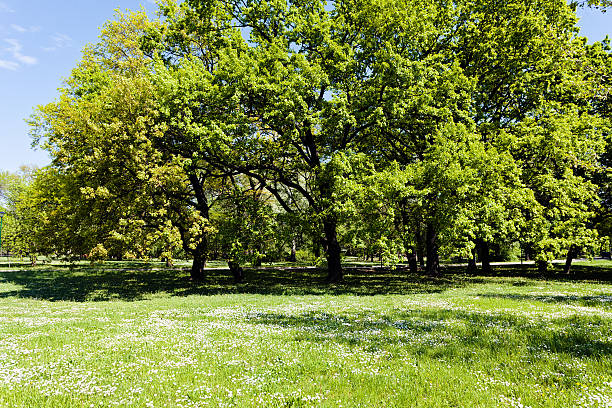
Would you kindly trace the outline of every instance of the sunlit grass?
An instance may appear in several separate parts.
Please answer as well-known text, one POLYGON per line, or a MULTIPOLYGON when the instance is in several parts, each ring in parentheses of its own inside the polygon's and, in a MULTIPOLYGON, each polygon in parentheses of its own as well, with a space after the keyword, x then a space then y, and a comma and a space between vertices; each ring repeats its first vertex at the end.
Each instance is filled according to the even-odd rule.
POLYGON ((193 285, 184 269, 164 269, 160 263, 109 263, 102 265, 49 265, 0 273, 0 407, 46 407, 131 406, 135 407, 274 406, 453 407, 457 406, 612 407, 612 287, 604 264, 595 269, 583 266, 574 277, 555 275, 540 277, 530 268, 496 268, 493 276, 465 275, 460 268, 448 269, 446 275, 438 279, 409 275, 404 271, 348 269, 345 284, 326 285, 323 270, 283 268, 248 271, 245 283, 235 286, 227 272, 213 269, 205 283, 193 285))

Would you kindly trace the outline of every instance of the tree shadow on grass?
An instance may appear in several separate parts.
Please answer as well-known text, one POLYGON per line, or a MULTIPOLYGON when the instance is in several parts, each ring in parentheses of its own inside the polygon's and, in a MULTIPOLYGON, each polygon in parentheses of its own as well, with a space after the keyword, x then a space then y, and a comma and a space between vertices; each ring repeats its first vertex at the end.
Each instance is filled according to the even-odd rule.
MULTIPOLYGON (((453 288, 482 283, 494 282, 499 283, 508 277, 508 283, 520 285, 536 285, 535 281, 516 280, 517 275, 529 278, 540 278, 532 267, 495 267, 493 273, 486 276, 465 273, 465 268, 458 266, 448 266, 440 277, 434 278, 418 274, 410 274, 404 269, 349 267, 345 268, 345 279, 343 283, 330 285, 325 282, 326 271, 320 269, 299 267, 270 267, 246 269, 244 283, 235 285, 227 269, 209 269, 207 278, 202 282, 189 281, 187 270, 178 268, 160 268, 159 264, 138 262, 110 262, 102 265, 51 265, 0 271, 0 298, 15 297, 41 299, 52 301, 96 301, 117 300, 134 301, 148 298, 156 294, 170 296, 234 294, 295 295, 389 295, 423 293, 437 293, 453 288)), ((605 274, 599 269, 595 272, 588 270, 569 277, 563 275, 562 279, 601 279, 605 274)), ((558 275, 551 274, 550 278, 559 279, 558 275)))
POLYGON ((143 267, 139 268, 120 268, 101 266, 81 266, 70 268, 58 268, 54 266, 10 271, 0 271, 0 298, 15 297, 40 299, 52 301, 96 301, 119 300, 132 301, 145 299, 156 294, 174 296, 231 294, 296 295, 370 295, 424 293, 440 292, 454 286, 463 285, 466 281, 452 277, 431 278, 419 275, 408 275, 405 271, 385 269, 347 268, 344 283, 330 285, 325 282, 325 271, 311 268, 276 268, 246 269, 244 283, 235 284, 226 269, 207 270, 208 276, 203 282, 193 282, 189 280, 187 271, 183 269, 143 267), (2 283, 9 285, 3 290, 2 283))
POLYGON ((311 312, 299 315, 269 314, 257 314, 249 317, 249 322, 254 324, 275 325, 295 330, 294 339, 298 341, 329 342, 361 347, 368 351, 389 350, 408 347, 417 355, 426 355, 436 358, 469 360, 474 357, 474 349, 479 353, 514 353, 530 356, 532 360, 544 359, 551 353, 565 354, 575 357, 609 357, 612 353, 612 342, 608 337, 602 338, 593 328, 599 325, 602 333, 611 330, 610 322, 594 317, 570 317, 536 322, 523 317, 507 314, 490 314, 475 312, 441 309, 437 310, 413 310, 390 316, 349 316, 337 314, 311 312))
POLYGON ((585 296, 569 295, 535 294, 510 294, 488 293, 481 293, 476 296, 491 298, 506 299, 520 301, 536 302, 571 305, 587 307, 598 307, 608 309, 612 309, 612 293, 608 294, 589 295, 585 296))
POLYGON ((582 265, 579 263, 573 265, 570 274, 563 273, 563 264, 553 264, 544 275, 538 271, 535 265, 531 264, 518 264, 498 265, 494 266, 492 272, 487 276, 508 277, 521 277, 537 279, 563 281, 571 282, 576 281, 612 282, 612 261, 609 265, 582 265))

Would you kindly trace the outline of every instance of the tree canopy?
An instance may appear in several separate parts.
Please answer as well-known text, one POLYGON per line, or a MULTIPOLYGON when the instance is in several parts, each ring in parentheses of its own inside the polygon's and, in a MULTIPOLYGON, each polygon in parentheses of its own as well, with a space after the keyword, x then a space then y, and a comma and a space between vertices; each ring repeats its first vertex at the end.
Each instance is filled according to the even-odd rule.
POLYGON ((427 272, 438 275, 440 254, 482 261, 486 270, 490 254, 515 244, 540 263, 598 245, 598 230, 604 232, 608 185, 610 56, 609 43, 590 45, 577 36, 575 8, 562 0, 462 1, 385 0, 376 3, 357 0, 334 1, 166 0, 159 3, 159 17, 151 21, 144 12, 120 13, 103 27, 99 42, 87 47, 56 101, 38 108, 31 121, 33 135, 54 157, 52 166, 38 173, 33 189, 42 178, 50 188, 31 195, 41 217, 45 218, 38 243, 53 235, 45 250, 80 256, 141 256, 152 251, 168 260, 178 254, 193 257, 192 278, 202 279, 207 259, 220 256, 228 261, 237 281, 241 279, 240 263, 283 258, 283 253, 302 245, 315 255, 323 249, 330 282, 342 281, 342 253, 371 257, 374 253, 392 264, 410 252, 427 261, 427 272))

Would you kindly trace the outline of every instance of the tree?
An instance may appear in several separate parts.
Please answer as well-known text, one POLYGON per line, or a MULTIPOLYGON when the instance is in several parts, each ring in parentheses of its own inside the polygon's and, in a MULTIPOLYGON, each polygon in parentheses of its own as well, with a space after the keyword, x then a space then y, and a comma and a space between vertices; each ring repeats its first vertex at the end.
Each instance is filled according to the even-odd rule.
MULTIPOLYGON (((611 236, 612 205, 611 176, 612 152, 611 136, 612 104, 612 57, 608 38, 602 42, 585 46, 581 61, 581 65, 585 75, 585 85, 575 101, 582 111, 600 118, 597 124, 603 134, 605 146, 600 152, 598 164, 594 167, 578 174, 587 178, 597 186, 597 193, 600 205, 597 209, 594 220, 589 220, 596 228, 601 236, 611 236)), ((566 272, 569 272, 571 265, 571 259, 576 256, 581 247, 573 244, 568 251, 566 266, 566 272)))
MULTIPOLYGON (((68 181, 58 189, 72 199, 61 199, 68 209, 62 215, 75 221, 68 230, 89 250, 74 246, 63 249, 86 254, 94 249, 97 254, 150 253, 153 246, 161 246, 161 256, 168 261, 179 245, 185 253, 194 257, 190 276, 195 280, 202 280, 211 242, 224 223, 212 224, 211 211, 223 200, 238 200, 234 170, 211 165, 203 146, 207 141, 200 132, 207 126, 231 127, 223 98, 217 96, 215 85, 211 83, 201 60, 186 58, 175 65, 164 64, 155 53, 148 55, 143 51, 146 34, 166 27, 161 22, 148 20, 144 13, 119 14, 116 21, 108 23, 103 30, 100 43, 85 49, 83 60, 73 72, 58 102, 41 107, 31 121, 35 135, 54 157, 53 165, 61 179, 68 181), (204 111, 206 105, 196 103, 202 98, 211 104, 220 103, 222 108, 204 111)), ((244 258, 234 252, 230 257, 231 262, 244 258)))
POLYGON ((102 31, 100 43, 85 49, 83 60, 71 75, 58 101, 39 108, 31 121, 34 136, 53 156, 53 165, 59 179, 66 182, 59 185, 57 191, 63 208, 71 209, 62 212, 63 219, 73 219, 68 231, 80 240, 81 246, 69 245, 64 251, 79 249, 79 254, 89 253, 81 245, 87 245, 93 248, 100 244, 107 246, 121 246, 119 253, 134 249, 136 242, 143 245, 151 239, 150 233, 165 238, 167 252, 172 252, 178 234, 184 252, 193 255, 192 279, 201 279, 206 258, 206 241, 211 229, 208 220, 208 205, 200 200, 207 179, 202 178, 189 160, 166 149, 159 142, 169 126, 164 122, 154 86, 149 76, 152 60, 147 58, 140 49, 140 41, 145 29, 154 25, 141 13, 119 14, 117 21, 108 23, 102 31))
POLYGON ((608 7, 612 7, 612 1, 608 0, 584 0, 580 1, 574 1, 571 3, 582 7, 591 7, 599 9, 601 9, 602 12, 606 12, 608 7))
POLYGON ((244 185, 235 179, 231 187, 233 191, 229 194, 212 217, 214 225, 218 227, 218 232, 215 236, 215 241, 227 262, 236 283, 242 282, 243 276, 241 264, 248 262, 255 266, 259 266, 272 246, 272 241, 277 238, 275 216, 272 210, 269 194, 262 189, 260 185, 253 183, 244 185))
POLYGON ((337 190, 335 168, 329 164, 362 133, 362 127, 348 112, 347 108, 352 92, 358 85, 349 79, 360 69, 352 64, 351 57, 359 45, 345 20, 349 5, 336 7, 335 11, 327 11, 321 1, 297 2, 206 2, 193 0, 178 5, 167 1, 162 9, 170 22, 169 29, 156 32, 149 36, 155 41, 151 49, 161 50, 166 65, 182 67, 198 65, 191 73, 206 73, 206 81, 194 81, 202 92, 201 98, 192 100, 189 116, 194 118, 190 131, 200 142, 204 157, 220 169, 229 169, 257 180, 275 197, 285 211, 292 213, 301 212, 320 228, 328 264, 328 281, 335 282, 342 279, 341 250, 338 235, 339 215, 344 204, 337 201, 333 194, 337 190), (236 27, 250 30, 250 37, 247 42, 236 27), (300 207, 303 202, 307 202, 307 208, 300 207))
MULTIPOLYGON (((384 20, 363 21, 371 16, 354 8, 359 18, 346 20, 355 25, 352 31, 360 35, 364 26, 370 30, 360 45, 360 61, 367 75, 360 78, 356 99, 362 104, 351 104, 355 118, 361 112, 368 112, 359 122, 377 124, 368 129, 369 138, 360 148, 376 157, 380 166, 395 161, 420 177, 412 182, 425 193, 421 204, 410 209, 424 225, 430 273, 437 273, 437 250, 443 237, 450 244, 473 248, 474 242, 480 247, 486 269, 490 242, 528 236, 544 259, 544 240, 559 221, 533 219, 550 215, 542 184, 534 183, 532 164, 553 166, 539 169, 557 179, 558 194, 570 187, 582 193, 573 195, 564 214, 576 225, 589 219, 594 204, 588 178, 579 177, 569 182, 566 176, 595 165, 601 137, 598 118, 578 111, 571 99, 585 83, 582 70, 576 70, 577 55, 581 52, 581 41, 574 41, 576 17, 571 7, 558 0, 540 2, 519 0, 501 3, 494 1, 419 4, 412 2, 396 9, 400 2, 377 3, 379 14, 385 16, 384 20), (538 156, 543 146, 535 144, 528 134, 520 130, 529 126, 531 134, 547 135, 546 140, 557 140, 558 148, 545 150, 556 158, 538 156), (462 177, 452 176, 453 165, 461 169, 462 177), (460 229, 472 242, 461 243, 460 229), (414 36, 408 27, 418 26, 420 35, 414 36), (563 158, 577 156, 573 162, 563 158), (548 229, 535 232, 534 227, 548 229)), ((584 240, 566 229, 565 242, 584 240)), ((419 201, 404 200, 402 205, 419 201)))
POLYGON ((32 248, 29 244, 29 233, 24 222, 27 218, 28 214, 22 209, 25 198, 38 169, 22 166, 18 172, 13 173, 6 171, 0 172, 0 211, 6 212, 3 218, 2 235, 2 249, 6 252, 25 254, 29 254, 32 248))
POLYGON ((429 274, 438 275, 440 251, 470 256, 478 246, 486 270, 490 244, 522 238, 544 263, 566 246, 588 245, 594 237, 590 223, 596 203, 591 169, 597 166, 603 128, 599 115, 581 94, 583 85, 591 86, 583 67, 585 44, 576 38, 575 13, 563 0, 462 1, 386 0, 374 3, 361 0, 342 0, 329 5, 322 1, 166 0, 160 3, 161 20, 149 21, 143 13, 124 14, 104 27, 100 43, 86 49, 83 59, 66 84, 59 101, 40 108, 32 123, 53 156, 57 181, 80 206, 70 230, 89 238, 80 241, 95 249, 100 244, 117 249, 158 241, 170 249, 180 241, 183 251, 193 257, 192 277, 200 280, 212 243, 234 264, 261 253, 257 246, 273 228, 273 206, 310 226, 313 244, 325 248, 330 283, 342 280, 341 243, 385 253, 387 258, 424 240, 429 274), (367 222, 351 226, 359 218, 367 222))

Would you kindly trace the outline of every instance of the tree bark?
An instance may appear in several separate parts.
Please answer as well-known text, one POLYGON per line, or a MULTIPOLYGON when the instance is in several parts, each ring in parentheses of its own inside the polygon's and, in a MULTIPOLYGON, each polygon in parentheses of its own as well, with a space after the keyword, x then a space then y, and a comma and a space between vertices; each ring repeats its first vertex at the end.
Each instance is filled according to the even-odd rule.
POLYGON ((317 237, 313 239, 313 254, 315 258, 319 258, 321 255, 321 246, 319 242, 317 240, 320 238, 318 237, 317 237))
POLYGON ((427 223, 426 232, 426 237, 425 241, 427 258, 426 271, 428 275, 435 277, 439 276, 440 272, 439 258, 438 247, 438 237, 437 232, 434 227, 431 223, 427 223))
POLYGON ((423 235, 421 231, 421 226, 420 222, 417 221, 417 226, 415 235, 416 247, 416 252, 420 267, 423 269, 425 267, 425 263, 424 244, 423 235))
POLYGON ((475 248, 471 251, 471 255, 469 259, 468 260, 468 267, 467 269, 469 273, 473 273, 477 272, 476 255, 476 248, 475 248))
POLYGON ((292 240, 291 252, 290 255, 288 259, 289 262, 296 262, 296 240, 294 237, 292 240))
MULTIPOLYGON (((191 270, 191 279, 195 281, 200 281, 204 279, 204 269, 206 265, 208 250, 208 241, 206 236, 204 233, 197 247, 192 252, 194 257, 191 270)), ((201 179, 193 172, 188 175, 188 176, 196 198, 197 208, 203 218, 209 220, 209 204, 204 191, 201 179)), ((188 250, 188 243, 189 239, 185 231, 181 231, 181 236, 184 248, 188 250)))
POLYGON ((487 242, 483 240, 479 240, 480 258, 482 265, 482 272, 486 274, 488 274, 492 272, 490 261, 490 255, 489 246, 487 242))
POLYGON ((546 261, 537 261, 536 264, 537 264, 538 272, 539 273, 543 275, 547 273, 548 269, 548 262, 546 261))
POLYGON ((337 237, 337 222, 331 218, 323 222, 325 237, 326 256, 328 267, 328 274, 327 278, 328 282, 333 283, 339 282, 343 280, 343 272, 341 262, 341 249, 337 237))
POLYGON ((571 245, 568 251, 566 261, 564 267, 564 273, 566 274, 570 274, 571 272, 571 267, 573 259, 578 255, 578 250, 577 246, 571 245))
POLYGON ((240 283, 244 280, 243 270, 239 263, 235 261, 228 261, 228 265, 234 279, 235 284, 236 283, 240 283))
POLYGON ((417 257, 413 249, 411 249, 407 256, 409 266, 409 270, 411 274, 417 274, 418 272, 417 257))
POLYGON ((525 245, 524 249, 525 261, 530 261, 532 256, 531 253, 531 246, 529 245, 525 245))
POLYGON ((205 276, 204 271, 206 260, 204 255, 197 253, 195 253, 194 256, 190 273, 191 280, 195 281, 199 281, 203 280, 205 276))

